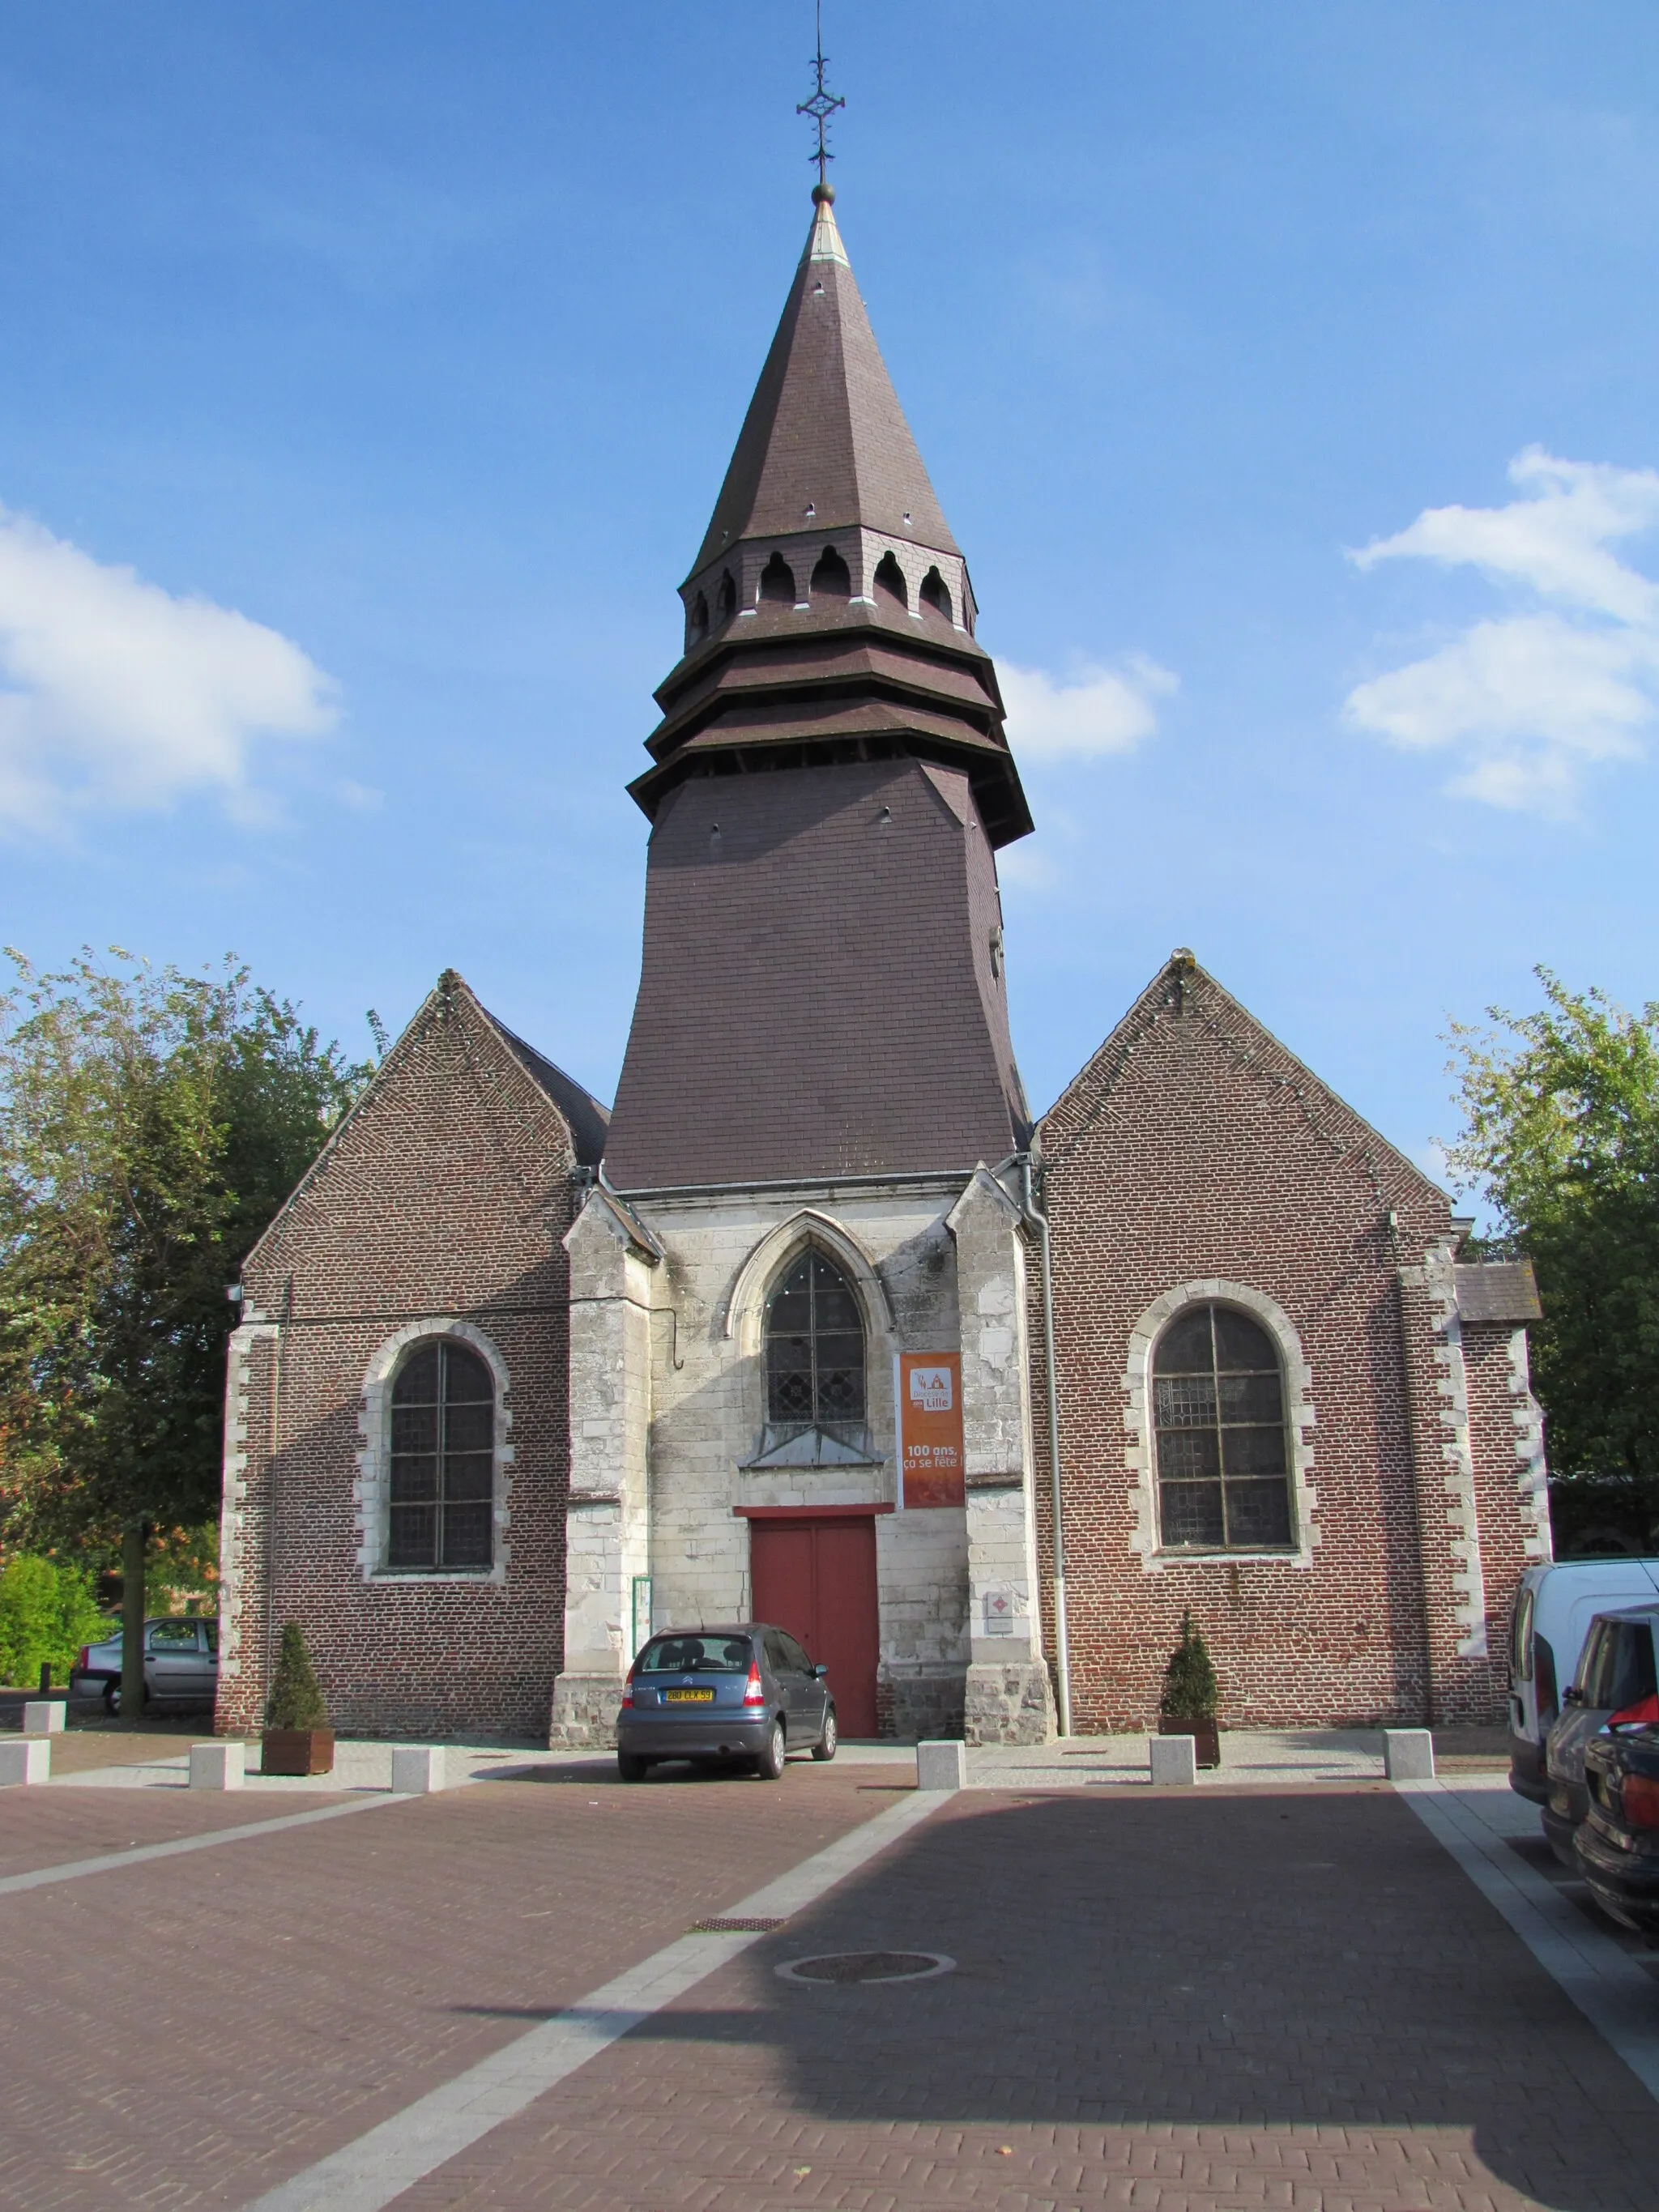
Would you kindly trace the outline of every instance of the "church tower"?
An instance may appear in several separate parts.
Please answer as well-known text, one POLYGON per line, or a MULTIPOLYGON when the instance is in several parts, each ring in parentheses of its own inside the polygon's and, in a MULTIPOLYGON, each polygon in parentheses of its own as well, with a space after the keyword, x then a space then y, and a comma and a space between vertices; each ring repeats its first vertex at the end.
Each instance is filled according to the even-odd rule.
POLYGON ((954 1169, 1002 1159, 1025 1145, 1029 1118, 1009 1040, 994 849, 1030 830, 991 659, 975 641, 972 586, 879 355, 832 212, 833 188, 820 184, 809 237, 702 547, 684 586, 685 654, 657 694, 664 718, 647 743, 653 765, 629 787, 652 823, 641 981, 611 1131, 606 1173, 619 1189, 954 1169))
POLYGON ((662 716, 632 792, 651 823, 641 981, 603 1164, 571 1231, 571 1461, 564 1654, 550 1726, 555 1743, 608 1742, 628 1665, 650 1632, 750 1619, 775 1623, 827 1665, 843 1734, 1041 1740, 1054 1723, 1038 1624, 1025 1293, 1028 1112, 1009 1040, 995 850, 1031 828, 967 572, 877 348, 820 171, 810 234, 702 544, 684 586, 684 654, 656 694, 662 716))

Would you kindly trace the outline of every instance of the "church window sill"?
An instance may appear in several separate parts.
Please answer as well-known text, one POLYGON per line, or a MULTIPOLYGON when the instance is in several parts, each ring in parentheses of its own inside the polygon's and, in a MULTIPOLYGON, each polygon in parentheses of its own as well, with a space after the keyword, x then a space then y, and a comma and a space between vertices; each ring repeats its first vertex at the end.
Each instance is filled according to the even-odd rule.
POLYGON ((744 1474, 787 1476, 805 1474, 852 1474, 878 1472, 886 1467, 888 1462, 879 1457, 859 1457, 822 1462, 782 1462, 768 1458, 756 1458, 738 1462, 739 1471, 744 1474))
POLYGON ((743 1473, 789 1473, 878 1469, 886 1462, 873 1449, 867 1429, 862 1421, 805 1423, 774 1420, 767 1425, 755 1454, 739 1464, 743 1473))
POLYGON ((1234 1549, 1211 1547, 1188 1549, 1176 1547, 1158 1549, 1152 1556, 1158 1563, 1201 1565, 1208 1564, 1234 1565, 1248 1563, 1273 1564, 1305 1563, 1308 1553, 1302 1547, 1295 1545, 1273 1548, 1234 1549))
POLYGON ((371 1584, 453 1583, 491 1584, 505 1581, 505 1570, 498 1567, 461 1569, 435 1568, 380 1568, 365 1577, 371 1584))

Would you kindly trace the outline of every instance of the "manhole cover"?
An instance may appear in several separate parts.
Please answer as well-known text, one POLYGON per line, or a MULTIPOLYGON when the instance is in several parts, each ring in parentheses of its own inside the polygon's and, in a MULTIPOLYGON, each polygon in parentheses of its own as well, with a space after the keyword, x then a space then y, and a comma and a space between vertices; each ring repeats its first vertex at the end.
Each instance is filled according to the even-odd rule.
POLYGON ((956 1962, 946 1955, 923 1952, 884 1950, 812 1955, 780 1966, 775 1970, 781 1978, 799 1982, 842 1985, 890 1982, 932 1978, 952 1971, 956 1962))

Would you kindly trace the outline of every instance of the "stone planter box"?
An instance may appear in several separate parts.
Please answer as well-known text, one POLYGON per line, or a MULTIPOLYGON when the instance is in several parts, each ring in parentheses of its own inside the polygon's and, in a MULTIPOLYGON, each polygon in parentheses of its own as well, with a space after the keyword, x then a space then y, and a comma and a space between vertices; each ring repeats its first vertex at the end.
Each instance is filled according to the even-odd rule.
POLYGON ((331 1773, 334 1761, 334 1732, 331 1728, 315 1729, 266 1729, 262 1735, 261 1769, 262 1774, 306 1777, 331 1773))
POLYGON ((1190 1735, 1194 1739, 1196 1762, 1200 1768, 1218 1768, 1221 1764, 1218 1723, 1214 1719, 1161 1720, 1158 1724, 1158 1734, 1164 1735, 1190 1735))

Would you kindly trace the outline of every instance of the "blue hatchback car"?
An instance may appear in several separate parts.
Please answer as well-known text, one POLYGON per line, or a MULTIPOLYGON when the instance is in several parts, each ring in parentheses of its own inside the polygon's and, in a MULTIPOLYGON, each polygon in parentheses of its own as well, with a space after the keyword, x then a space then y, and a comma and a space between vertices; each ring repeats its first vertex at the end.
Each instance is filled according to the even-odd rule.
POLYGON ((623 1782, 641 1781, 654 1761, 748 1762, 766 1780, 781 1777, 788 1751, 807 1749, 820 1761, 834 1759, 837 1745, 836 1708, 823 1666, 814 1664, 799 1642, 782 1629, 765 1624, 744 1623, 658 1634, 641 1649, 627 1679, 617 1722, 617 1764, 623 1782))

